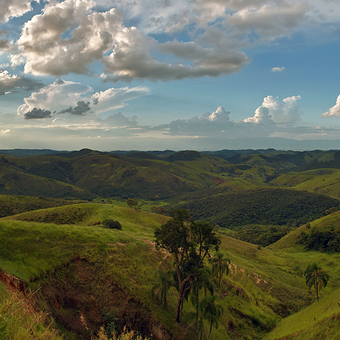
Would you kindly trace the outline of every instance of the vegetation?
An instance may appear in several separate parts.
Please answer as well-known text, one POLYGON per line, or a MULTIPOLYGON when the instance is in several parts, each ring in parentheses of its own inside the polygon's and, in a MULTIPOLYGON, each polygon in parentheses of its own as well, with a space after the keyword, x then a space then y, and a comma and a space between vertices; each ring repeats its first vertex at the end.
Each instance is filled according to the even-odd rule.
POLYGON ((311 264, 310 263, 305 271, 304 275, 306 279, 306 285, 307 285, 309 289, 313 286, 314 286, 317 299, 318 303, 319 301, 319 291, 320 291, 322 287, 326 287, 329 279, 329 275, 324 271, 315 263, 311 264))
POLYGON ((104 227, 112 229, 116 229, 121 230, 122 228, 122 227, 119 221, 110 219, 104 219, 102 223, 104 227))
MULTIPOLYGON (((13 289, 20 289, 26 296, 31 289, 36 292, 26 314, 25 300, 14 298, 10 314, 0 313, 0 331, 13 329, 12 338, 22 339, 47 334, 45 338, 58 339, 55 329, 68 340, 92 339, 147 338, 161 334, 178 340, 203 338, 218 340, 263 339, 286 339, 339 338, 339 309, 337 297, 340 289, 340 217, 337 179, 340 153, 336 151, 294 152, 279 152, 274 150, 227 152, 205 154, 192 151, 179 152, 112 154, 88 150, 78 152, 29 157, 0 156, 0 193, 29 194, 38 196, 0 196, 0 211, 4 217, 0 220, 0 279, 13 289), (57 199, 51 197, 85 198, 94 202, 57 199), (178 208, 170 218, 165 215, 172 208, 178 208), (313 294, 305 288, 316 290, 316 304, 313 294), (127 202, 138 202, 129 206, 127 202)), ((0 306, 9 306, 11 297, 0 284, 0 306)))
POLYGON ((191 289, 193 285, 193 280, 198 274, 200 268, 204 267, 204 260, 213 246, 217 250, 218 246, 221 241, 213 231, 213 227, 209 224, 197 223, 191 219, 186 210, 177 210, 172 213, 172 218, 159 228, 155 230, 155 237, 157 247, 167 250, 173 257, 175 262, 178 296, 176 311, 176 322, 180 323, 180 316, 183 309, 183 304, 185 296, 191 289))
POLYGON ((46 316, 44 313, 38 312, 35 311, 32 305, 30 305, 29 300, 32 300, 32 296, 26 297, 16 294, 8 295, 6 293, 0 302, 0 339, 5 340, 58 340, 62 338, 56 334, 58 333, 49 326, 45 326, 46 316))
POLYGON ((176 207, 189 209, 193 217, 198 220, 206 220, 213 224, 217 224, 223 227, 231 228, 253 224, 264 225, 293 225, 298 226, 323 216, 325 210, 335 207, 339 207, 339 200, 324 196, 300 191, 270 188, 272 189, 241 190, 237 192, 228 193, 205 197, 201 198, 197 193, 195 199, 189 200, 178 205, 176 207))

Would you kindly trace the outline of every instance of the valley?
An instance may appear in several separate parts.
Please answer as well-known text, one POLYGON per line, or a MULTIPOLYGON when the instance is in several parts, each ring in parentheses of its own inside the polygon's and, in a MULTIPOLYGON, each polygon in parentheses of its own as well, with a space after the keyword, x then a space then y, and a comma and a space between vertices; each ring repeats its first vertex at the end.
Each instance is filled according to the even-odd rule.
MULTIPOLYGON (((3 339, 83 339, 111 339, 107 332, 112 331, 117 335, 133 330, 144 339, 221 339, 307 340, 320 338, 339 339, 340 310, 338 296, 340 288, 340 193, 339 189, 340 154, 337 150, 300 152, 268 150, 226 150, 203 153, 194 151, 126 152, 106 153, 84 149, 79 151, 26 155, 24 151, 11 156, 10 152, 0 155, 0 269, 3 274, 0 284, 0 334, 3 339), (191 287, 183 304, 180 324, 175 319, 178 291, 175 280, 171 277, 165 305, 160 302, 160 275, 173 271, 174 256, 169 252, 156 246, 155 231, 172 220, 171 212, 187 208, 195 223, 210 223, 220 241, 219 252, 228 260, 228 269, 219 281, 217 276, 210 276, 216 303, 223 312, 212 324, 210 337, 208 318, 202 317, 200 325, 195 322, 196 308, 191 287), (330 277, 327 286, 320 289, 320 302, 316 301, 314 289, 306 286, 304 272, 310 263, 317 263, 330 277), (122 229, 109 228, 103 221, 118 221, 122 229), (128 198, 137 201, 137 207, 127 205, 128 198)), ((213 265, 207 259, 216 255, 215 250, 209 249, 209 256, 204 261, 204 268, 211 270, 213 265)), ((197 294, 201 301, 212 294, 202 287, 197 294)))

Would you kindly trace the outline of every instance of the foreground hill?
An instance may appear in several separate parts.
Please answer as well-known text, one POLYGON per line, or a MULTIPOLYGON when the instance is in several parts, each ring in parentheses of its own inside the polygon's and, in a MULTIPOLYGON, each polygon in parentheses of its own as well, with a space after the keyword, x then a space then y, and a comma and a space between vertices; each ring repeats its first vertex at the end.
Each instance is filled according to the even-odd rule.
MULTIPOLYGON (((195 309, 189 301, 184 303, 184 314, 180 325, 174 322, 176 303, 176 288, 170 288, 167 308, 160 307, 150 292, 157 281, 156 271, 171 269, 173 261, 169 254, 156 250, 153 242, 155 229, 167 221, 168 217, 105 204, 86 203, 27 212, 0 220, 0 269, 20 279, 22 289, 37 291, 35 297, 37 305, 42 311, 50 313, 50 322, 68 339, 89 339, 98 334, 100 326, 107 326, 107 322, 114 322, 120 332, 125 325, 146 335, 166 334, 173 339, 197 339, 195 328, 187 327, 193 323, 191 316, 195 309), (122 224, 122 230, 103 228, 102 221, 109 218, 117 220, 122 224), (60 224, 51 223, 52 219, 60 224)), ((215 292, 219 297, 218 302, 225 310, 219 321, 219 329, 213 329, 212 339, 262 339, 282 318, 295 313, 312 302, 315 297, 306 289, 302 272, 310 262, 316 261, 332 274, 329 286, 323 291, 321 299, 325 299, 332 290, 337 288, 340 280, 340 264, 337 260, 337 254, 323 254, 316 251, 307 253, 302 248, 296 252, 277 252, 221 235, 222 241, 220 249, 231 261, 230 274, 222 279, 221 289, 215 288, 215 292)), ((307 332, 305 339, 310 339, 307 332)))

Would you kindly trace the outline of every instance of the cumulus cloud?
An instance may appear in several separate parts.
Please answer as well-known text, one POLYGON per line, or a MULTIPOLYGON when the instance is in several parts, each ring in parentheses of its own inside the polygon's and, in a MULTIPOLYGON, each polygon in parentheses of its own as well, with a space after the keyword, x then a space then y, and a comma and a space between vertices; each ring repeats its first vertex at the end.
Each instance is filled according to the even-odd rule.
POLYGON ((243 31, 249 32, 250 30, 257 33, 263 39, 274 39, 284 35, 288 35, 296 28, 308 21, 307 14, 309 7, 307 3, 300 2, 302 3, 283 1, 269 2, 271 3, 266 2, 257 6, 247 6, 234 13, 230 14, 228 22, 235 27, 243 31))
POLYGON ((256 109, 255 115, 244 120, 245 123, 254 123, 258 124, 263 123, 281 123, 292 124, 301 121, 302 112, 297 101, 301 99, 301 95, 297 95, 299 96, 285 97, 281 103, 278 97, 269 96, 265 97, 261 106, 256 109))
POLYGON ((9 49, 9 44, 8 40, 6 40, 0 39, 0 49, 5 50, 9 49))
MULTIPOLYGON (((31 0, 3 0, 1 1, 0 22, 8 21, 11 17, 19 17, 21 16, 32 9, 31 6, 31 0)), ((37 3, 40 0, 36 0, 37 3)))
POLYGON ((169 125, 169 133, 173 135, 201 135, 205 136, 213 134, 219 134, 223 133, 225 129, 230 129, 234 124, 229 118, 230 113, 220 106, 212 113, 208 112, 200 117, 197 116, 189 119, 172 121, 169 125))
POLYGON ((108 112, 128 105, 128 101, 146 95, 150 92, 147 87, 121 88, 110 88, 104 91, 97 92, 93 93, 93 89, 89 86, 77 82, 67 81, 59 79, 49 85, 42 88, 37 92, 31 93, 30 97, 24 98, 25 103, 18 107, 17 114, 21 116, 27 116, 31 119, 34 118, 48 118, 52 115, 41 116, 38 117, 37 111, 31 112, 35 109, 39 109, 47 111, 51 111, 53 115, 58 114, 69 114, 75 116, 83 116, 93 111, 97 115, 104 112, 108 112))
POLYGON ((53 83, 49 85, 44 87, 37 92, 31 93, 30 97, 24 99, 25 104, 20 106, 17 111, 18 115, 23 115, 31 111, 35 108, 60 112, 66 108, 72 107, 76 106, 76 103, 93 90, 90 86, 84 85, 76 82, 68 81, 58 80, 53 83))
POLYGON ((240 49, 244 40, 250 41, 247 36, 254 38, 254 31, 260 37, 273 39, 284 34, 288 34, 302 23, 307 9, 306 5, 287 2, 273 2, 268 5, 261 1, 199 1, 187 2, 175 1, 171 3, 167 0, 156 2, 142 0, 129 4, 118 1, 114 4, 118 8, 111 8, 107 2, 102 2, 102 6, 109 10, 100 12, 95 11, 96 2, 89 0, 66 0, 59 3, 53 2, 47 3, 42 13, 35 16, 25 24, 20 37, 17 42, 19 57, 13 55, 12 64, 13 68, 23 61, 25 72, 40 75, 46 74, 58 76, 69 73, 90 74, 93 63, 98 60, 104 64, 105 80, 117 80, 121 79, 129 81, 135 78, 157 80, 181 79, 208 76, 214 77, 237 72, 250 60, 240 49), (193 40, 189 42, 181 42, 168 36, 168 42, 160 43, 146 33, 153 32, 169 34, 178 29, 191 34, 189 26, 195 27, 192 33, 193 40), (130 20, 136 22, 138 27, 125 25, 130 20), (155 29, 147 27, 146 23, 154 25, 155 29))
POLYGON ((133 127, 137 126, 137 117, 135 116, 129 118, 125 116, 120 112, 117 112, 119 113, 110 116, 106 119, 103 121, 110 126, 129 127, 133 127))
POLYGON ((37 89, 38 89, 44 86, 42 83, 32 80, 28 78, 16 75, 11 75, 7 70, 4 70, 0 71, 0 96, 2 96, 6 94, 12 92, 20 90, 18 89, 23 89, 26 91, 31 91, 37 89))
POLYGON ((121 108, 127 105, 126 101, 135 99, 139 97, 144 96, 149 94, 149 89, 145 87, 137 87, 131 88, 125 87, 123 88, 111 88, 104 91, 96 92, 98 93, 93 94, 91 98, 94 105, 93 109, 94 109, 97 115, 101 113, 121 108))
POLYGON ((281 72, 285 70, 285 67, 273 67, 271 70, 271 72, 281 72))
POLYGON ((77 106, 73 108, 70 105, 70 107, 59 112, 58 112, 59 114, 68 113, 81 116, 85 114, 87 112, 91 110, 90 106, 90 102, 85 103, 84 101, 78 101, 77 104, 77 106))
POLYGON ((340 117, 340 95, 337 97, 336 104, 332 107, 326 112, 321 115, 325 118, 336 117, 340 117))
POLYGON ((36 108, 33 108, 32 110, 25 113, 24 115, 25 119, 36 119, 51 118, 51 111, 47 110, 40 109, 36 108))

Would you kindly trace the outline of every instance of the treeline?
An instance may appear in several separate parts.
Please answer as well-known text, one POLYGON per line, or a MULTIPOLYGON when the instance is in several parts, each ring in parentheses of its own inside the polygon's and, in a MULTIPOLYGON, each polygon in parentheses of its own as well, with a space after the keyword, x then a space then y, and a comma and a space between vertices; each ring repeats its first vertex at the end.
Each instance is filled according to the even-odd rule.
POLYGON ((29 211, 48 208, 61 206, 76 203, 73 201, 64 200, 58 199, 46 198, 41 196, 39 197, 17 196, 0 196, 0 217, 10 216, 13 215, 29 211))
MULTIPOLYGON (((309 235, 304 232, 302 232, 299 238, 299 243, 305 245, 306 249, 310 250, 314 250, 324 252, 329 252, 333 253, 336 252, 340 252, 340 230, 334 230, 334 228, 321 230, 318 230, 314 227, 309 235)), ((307 227, 308 229, 308 224, 307 227)))
POLYGON ((279 225, 298 226, 321 217, 325 211, 331 208, 338 209, 340 204, 338 200, 326 196, 300 191, 285 189, 257 189, 246 191, 236 192, 201 198, 198 191, 195 199, 181 203, 175 208, 185 208, 190 210, 193 217, 197 220, 204 220, 222 227, 232 228, 237 226, 254 225, 279 225))
POLYGON ((234 231, 227 232, 227 235, 241 240, 250 243, 265 247, 276 242, 291 231, 294 227, 289 227, 285 225, 281 226, 269 225, 247 225, 243 227, 234 231))

